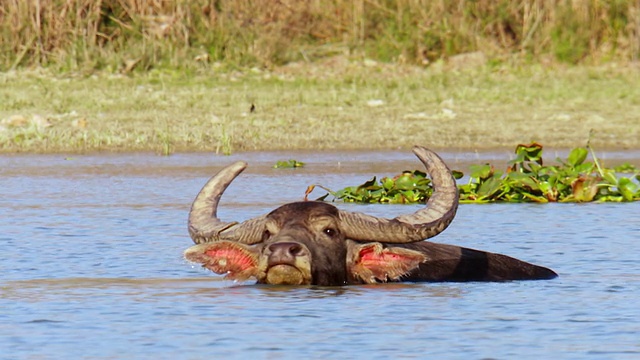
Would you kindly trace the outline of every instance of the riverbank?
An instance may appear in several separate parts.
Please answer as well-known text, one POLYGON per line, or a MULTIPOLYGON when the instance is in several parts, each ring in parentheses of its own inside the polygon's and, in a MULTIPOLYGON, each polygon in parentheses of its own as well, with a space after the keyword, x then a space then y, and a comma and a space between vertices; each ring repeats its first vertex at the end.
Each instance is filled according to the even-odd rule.
POLYGON ((44 70, 20 70, 0 74, 0 151, 6 153, 20 152, 47 153, 51 152, 80 153, 99 151, 152 151, 162 154, 189 151, 208 151, 220 153, 261 150, 382 149, 408 148, 414 144, 424 144, 436 149, 475 151, 500 148, 512 149, 516 144, 536 141, 553 148, 570 148, 584 145, 591 134, 591 144, 598 149, 636 149, 640 144, 640 72, 637 64, 610 64, 596 67, 551 65, 493 66, 472 61, 437 63, 427 67, 387 64, 365 59, 336 57, 313 63, 294 63, 267 71, 256 68, 240 71, 213 65, 190 74, 168 71, 153 71, 126 75, 107 73, 88 75, 53 75, 44 70))

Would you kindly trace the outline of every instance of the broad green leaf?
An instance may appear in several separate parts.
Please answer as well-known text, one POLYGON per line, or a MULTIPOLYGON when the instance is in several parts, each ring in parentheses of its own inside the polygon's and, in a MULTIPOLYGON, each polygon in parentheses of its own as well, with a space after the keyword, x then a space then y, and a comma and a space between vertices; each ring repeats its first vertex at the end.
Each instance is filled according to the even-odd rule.
POLYGON ((542 167, 542 166, 536 163, 530 163, 529 166, 531 170, 534 174, 537 174, 540 170, 542 167))
POLYGON ((413 203, 417 202, 417 197, 413 190, 406 190, 408 191, 403 191, 402 194, 407 202, 413 203))
POLYGON ((493 176, 484 182, 483 182, 478 190, 478 195, 482 197, 487 197, 492 195, 496 193, 502 187, 502 182, 499 176, 493 176))
POLYGON ((531 175, 522 173, 511 172, 507 175, 509 179, 513 180, 512 187, 526 187, 532 190, 539 190, 538 183, 533 179, 531 175))
POLYGON ((608 184, 613 185, 617 185, 618 181, 618 180, 614 172, 608 169, 603 172, 604 178, 604 179, 608 184))
POLYGON ((381 180, 383 186, 387 191, 393 188, 395 184, 395 182, 391 179, 387 177, 386 177, 381 180))
POLYGON ((638 191, 638 185, 634 183, 631 179, 624 177, 619 179, 618 184, 618 189, 620 193, 623 197, 625 201, 633 201, 637 191, 638 191))
POLYGON ((569 153, 567 161, 571 166, 575 167, 583 163, 586 158, 588 154, 588 150, 585 148, 577 147, 579 148, 575 148, 569 153))
POLYGON ((415 177, 409 173, 405 173, 399 177, 395 180, 395 188, 399 189, 400 190, 408 190, 412 189, 415 185, 415 177))
POLYGON ((492 174, 492 166, 488 164, 484 164, 486 165, 472 165, 470 166, 470 170, 471 172, 470 177, 483 180, 489 178, 492 174))
POLYGON ((516 154, 516 158, 512 160, 511 160, 506 164, 511 165, 518 165, 522 164, 525 160, 525 152, 523 151, 521 152, 517 152, 516 154))
POLYGON ((585 163, 583 163, 579 165, 575 166, 574 170, 578 173, 587 174, 593 172, 594 168, 594 164, 589 162, 585 163))

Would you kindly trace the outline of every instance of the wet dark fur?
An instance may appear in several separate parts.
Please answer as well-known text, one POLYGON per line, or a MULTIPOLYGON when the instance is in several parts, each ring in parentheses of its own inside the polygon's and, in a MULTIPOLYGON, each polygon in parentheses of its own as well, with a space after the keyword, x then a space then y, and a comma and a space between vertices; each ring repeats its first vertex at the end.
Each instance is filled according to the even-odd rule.
POLYGON ((495 281, 518 280, 538 280, 551 279, 557 277, 556 273, 550 269, 519 260, 505 255, 477 250, 451 245, 423 241, 418 243, 397 245, 401 247, 419 251, 427 256, 429 260, 421 264, 418 268, 402 278, 403 281, 451 281, 455 282, 470 281, 495 281))

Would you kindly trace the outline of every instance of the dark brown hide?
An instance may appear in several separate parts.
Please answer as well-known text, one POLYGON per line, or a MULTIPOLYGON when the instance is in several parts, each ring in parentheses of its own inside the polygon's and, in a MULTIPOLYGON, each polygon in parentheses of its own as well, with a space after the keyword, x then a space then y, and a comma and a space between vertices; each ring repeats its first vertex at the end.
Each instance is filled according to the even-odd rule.
POLYGON ((439 282, 448 281, 455 282, 478 281, 538 280, 554 279, 558 275, 550 269, 519 260, 505 255, 477 250, 451 245, 425 241, 419 243, 396 245, 392 247, 418 251, 427 259, 398 280, 404 281, 421 282, 439 282))

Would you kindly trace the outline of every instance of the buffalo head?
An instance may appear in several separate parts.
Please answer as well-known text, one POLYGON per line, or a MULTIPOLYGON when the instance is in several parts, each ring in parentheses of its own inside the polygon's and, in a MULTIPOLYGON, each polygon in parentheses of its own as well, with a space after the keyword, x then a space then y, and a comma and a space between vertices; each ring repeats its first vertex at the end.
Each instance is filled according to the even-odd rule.
POLYGON ((311 201, 286 204, 265 215, 239 223, 220 221, 217 216, 218 203, 225 189, 248 165, 243 162, 237 162, 223 169, 209 180, 195 199, 189 215, 189 232, 196 245, 185 251, 185 258, 190 261, 201 263, 204 267, 233 279, 257 278, 259 283, 333 285, 395 280, 415 269, 428 258, 424 253, 399 245, 417 242, 436 236, 448 227, 455 215, 458 205, 458 193, 456 184, 449 169, 438 155, 423 147, 415 146, 413 151, 424 165, 433 182, 434 190, 425 207, 413 213, 390 219, 375 217, 360 213, 343 211, 327 203, 311 201))

